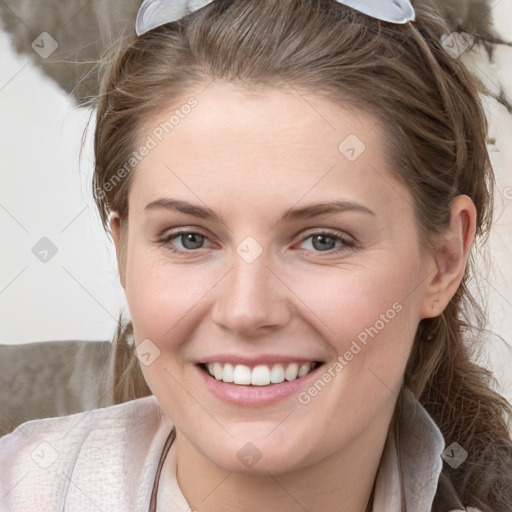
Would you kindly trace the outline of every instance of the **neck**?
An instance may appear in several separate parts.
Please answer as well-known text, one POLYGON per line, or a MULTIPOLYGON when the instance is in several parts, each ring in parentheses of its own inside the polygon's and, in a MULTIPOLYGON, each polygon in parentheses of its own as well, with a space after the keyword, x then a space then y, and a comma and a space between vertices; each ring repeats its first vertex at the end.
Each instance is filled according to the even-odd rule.
POLYGON ((195 449, 184 436, 177 432, 177 477, 179 486, 189 505, 198 512, 251 512, 263 510, 285 510, 291 512, 366 512, 370 504, 375 480, 386 439, 390 420, 379 425, 373 424, 347 446, 312 465, 284 473, 274 474, 267 472, 263 474, 233 473, 214 464, 195 449))

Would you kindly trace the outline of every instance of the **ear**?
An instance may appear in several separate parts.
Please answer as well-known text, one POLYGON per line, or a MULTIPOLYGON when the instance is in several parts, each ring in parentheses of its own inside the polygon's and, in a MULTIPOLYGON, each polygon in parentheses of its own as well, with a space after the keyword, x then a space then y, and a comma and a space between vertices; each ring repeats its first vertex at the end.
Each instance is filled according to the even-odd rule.
POLYGON ((117 213, 112 213, 110 220, 110 228, 115 247, 119 273, 120 277, 120 281, 123 288, 126 286, 125 280, 126 252, 126 247, 127 243, 126 236, 127 235, 125 226, 117 213))
POLYGON ((451 213, 450 222, 445 231, 434 240, 435 246, 435 252, 433 256, 434 270, 430 273, 427 281, 421 309, 421 318, 432 318, 441 314, 457 291, 464 275, 470 249, 475 237, 477 212, 473 202, 467 195, 460 195, 453 200, 450 207, 451 213))

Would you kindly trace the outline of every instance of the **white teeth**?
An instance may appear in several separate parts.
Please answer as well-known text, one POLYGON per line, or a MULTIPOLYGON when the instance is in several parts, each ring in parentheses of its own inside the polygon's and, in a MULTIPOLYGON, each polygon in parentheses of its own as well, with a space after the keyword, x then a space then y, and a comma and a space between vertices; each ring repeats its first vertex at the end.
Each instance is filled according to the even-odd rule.
POLYGON ((293 363, 288 365, 285 371, 284 375, 286 380, 291 381, 296 379, 298 374, 298 365, 295 363, 293 363))
POLYGON ((315 363, 307 363, 299 365, 298 363, 290 363, 285 367, 281 364, 274 364, 270 369, 270 365, 257 365, 252 370, 248 366, 239 364, 234 366, 229 363, 224 363, 216 362, 207 364, 208 371, 215 379, 230 383, 241 385, 248 385, 263 386, 281 383, 285 380, 291 381, 304 376, 310 372, 315 363))
POLYGON ((249 367, 242 365, 236 365, 234 369, 233 378, 235 384, 247 385, 251 384, 251 371, 249 367))
POLYGON ((275 384, 276 383, 280 383, 284 381, 285 377, 284 378, 285 373, 283 365, 279 364, 275 364, 272 368, 270 372, 270 382, 275 384))
POLYGON ((217 380, 222 380, 223 374, 223 368, 221 364, 217 362, 215 362, 214 365, 214 375, 217 380))
POLYGON ((268 385, 270 382, 270 372, 269 368, 265 365, 258 365, 252 370, 251 377, 251 384, 261 386, 268 385))
POLYGON ((228 363, 226 363, 223 369, 222 380, 227 383, 234 382, 234 368, 232 364, 228 363))
POLYGON ((301 365, 298 372, 298 376, 299 378, 307 374, 310 370, 312 365, 310 363, 306 363, 301 365))
POLYGON ((216 362, 214 363, 208 363, 207 367, 210 374, 218 380, 224 380, 224 382, 233 382, 233 366, 227 362, 224 366, 220 363, 216 362))

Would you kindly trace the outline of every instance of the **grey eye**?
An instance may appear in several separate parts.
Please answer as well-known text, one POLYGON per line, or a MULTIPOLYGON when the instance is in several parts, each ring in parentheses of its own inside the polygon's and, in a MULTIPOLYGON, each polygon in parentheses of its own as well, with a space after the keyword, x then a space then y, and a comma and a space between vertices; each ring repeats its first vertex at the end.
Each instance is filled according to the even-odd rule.
POLYGON ((202 244, 204 243, 205 237, 197 233, 185 233, 178 236, 184 248, 190 250, 201 248, 202 244))
POLYGON ((336 244, 336 241, 334 237, 327 235, 320 234, 312 237, 312 244, 315 249, 321 251, 326 250, 330 250, 334 248, 336 244))

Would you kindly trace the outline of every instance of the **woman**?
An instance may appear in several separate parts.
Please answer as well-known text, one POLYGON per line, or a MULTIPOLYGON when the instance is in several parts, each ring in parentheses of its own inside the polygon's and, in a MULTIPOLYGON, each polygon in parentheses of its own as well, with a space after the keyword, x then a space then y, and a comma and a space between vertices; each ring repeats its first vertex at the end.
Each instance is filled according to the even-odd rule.
POLYGON ((432 12, 412 8, 410 2, 337 2, 329 0, 217 0, 201 3, 188 15, 154 0, 142 4, 135 35, 113 56, 103 78, 96 125, 94 192, 104 226, 112 233, 132 322, 120 325, 114 347, 115 384, 119 405, 72 416, 26 423, 0 441, 3 462, 0 492, 5 510, 196 510, 200 512, 277 510, 407 512, 467 510, 506 512, 512 507, 512 444, 506 425, 509 403, 490 389, 489 373, 470 361, 470 349, 479 341, 463 315, 481 314, 466 286, 474 273, 471 250, 477 236, 484 240, 490 226, 493 176, 485 141, 487 126, 475 84, 459 59, 443 47, 444 24, 432 12))

